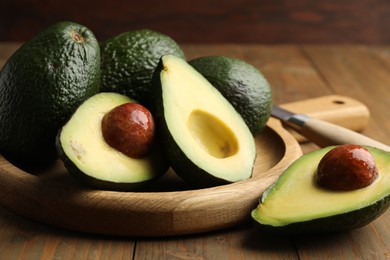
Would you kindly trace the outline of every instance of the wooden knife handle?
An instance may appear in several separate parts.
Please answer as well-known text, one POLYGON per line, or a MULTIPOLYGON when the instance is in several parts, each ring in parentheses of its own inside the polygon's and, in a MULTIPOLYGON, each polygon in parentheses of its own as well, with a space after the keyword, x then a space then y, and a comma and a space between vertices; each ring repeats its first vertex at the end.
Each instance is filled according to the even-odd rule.
POLYGON ((313 118, 309 118, 305 123, 303 127, 299 131, 311 141, 322 147, 325 147, 330 145, 349 144, 354 144, 375 147, 390 152, 390 147, 382 143, 363 135, 351 130, 328 122, 313 118))
MULTIPOLYGON (((367 107, 362 103, 352 98, 339 95, 329 95, 316 98, 280 105, 280 107, 297 114, 304 114, 312 118, 318 119, 335 124, 354 131, 359 132, 366 128, 369 122, 370 113, 367 107)), ((288 129, 300 143, 308 140, 291 128, 288 129)))

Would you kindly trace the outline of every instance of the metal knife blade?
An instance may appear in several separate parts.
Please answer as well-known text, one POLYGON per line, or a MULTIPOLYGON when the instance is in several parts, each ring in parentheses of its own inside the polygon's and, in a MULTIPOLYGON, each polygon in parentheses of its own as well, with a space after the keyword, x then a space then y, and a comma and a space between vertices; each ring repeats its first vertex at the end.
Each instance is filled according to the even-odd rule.
POLYGON ((277 118, 286 123, 294 127, 294 125, 301 127, 302 127, 309 118, 308 116, 301 114, 296 114, 282 108, 276 105, 272 105, 271 115, 276 118, 277 118))
POLYGON ((354 144, 375 147, 386 151, 390 151, 390 147, 380 142, 358 133, 340 126, 321 120, 309 117, 306 115, 293 113, 278 106, 273 105, 271 113, 272 116, 279 119, 286 124, 311 141, 322 147, 333 145, 348 144, 354 144))

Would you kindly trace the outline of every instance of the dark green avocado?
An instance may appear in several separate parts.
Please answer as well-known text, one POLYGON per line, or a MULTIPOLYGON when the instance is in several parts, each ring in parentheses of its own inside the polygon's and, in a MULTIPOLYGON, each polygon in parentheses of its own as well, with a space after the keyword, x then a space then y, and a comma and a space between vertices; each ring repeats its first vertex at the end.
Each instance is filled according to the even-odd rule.
POLYGON ((137 190, 144 187, 150 182, 164 174, 167 170, 169 166, 157 144, 151 152, 140 158, 133 158, 129 157, 110 146, 104 140, 101 128, 101 122, 104 115, 112 109, 124 103, 133 103, 134 101, 126 96, 116 93, 99 93, 86 100, 76 111, 69 120, 59 132, 57 136, 56 143, 59 156, 71 175, 73 176, 83 184, 97 189, 112 190, 137 190))
POLYGON ((199 72, 215 87, 219 90, 222 94, 234 107, 241 115, 247 124, 253 135, 260 133, 265 126, 270 116, 272 101, 272 92, 269 83, 263 75, 257 68, 238 58, 223 56, 208 56, 197 58, 189 61, 189 64, 195 68, 199 72))
POLYGON ((375 181, 367 187, 349 191, 336 191, 319 187, 314 180, 318 164, 324 155, 334 147, 328 147, 307 154, 295 161, 263 195, 257 208, 252 211, 252 217, 260 229, 271 232, 285 234, 318 233, 342 231, 361 227, 370 223, 386 211, 390 204, 390 153, 374 148, 366 147, 374 158, 378 169, 379 175, 375 181))
POLYGON ((254 139, 248 127, 242 118, 230 103, 199 73, 184 60, 172 55, 164 55, 156 69, 152 83, 155 103, 155 117, 165 152, 171 166, 177 174, 189 183, 198 187, 204 187, 225 184, 244 180, 251 177, 256 154, 256 148, 254 139))
POLYGON ((12 163, 22 168, 45 167, 53 162, 56 157, 55 138, 58 131, 68 118, 85 99, 99 92, 100 86, 100 56, 99 45, 93 33, 87 27, 71 22, 66 21, 52 25, 22 45, 8 60, 0 73, 0 153, 12 163))
POLYGON ((145 29, 140 30, 125 32, 115 36, 101 43, 101 55, 102 59, 101 66, 102 91, 109 92, 117 92, 129 96, 144 105, 150 104, 150 83, 152 76, 161 56, 167 54, 171 54, 185 59, 184 52, 176 42, 170 37, 164 34, 154 31, 145 29))

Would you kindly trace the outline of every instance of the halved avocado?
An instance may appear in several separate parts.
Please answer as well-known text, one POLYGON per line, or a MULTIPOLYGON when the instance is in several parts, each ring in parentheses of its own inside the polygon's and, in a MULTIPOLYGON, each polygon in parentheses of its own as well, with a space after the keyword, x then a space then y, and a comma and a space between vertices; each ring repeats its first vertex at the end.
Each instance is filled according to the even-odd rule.
POLYGON ((375 159, 379 174, 376 180, 367 187, 350 191, 337 191, 319 187, 315 180, 317 167, 324 155, 334 147, 327 147, 304 155, 292 164, 269 189, 264 192, 257 208, 252 211, 252 217, 261 229, 274 232, 294 234, 301 233, 316 233, 342 231, 361 227, 369 223, 386 211, 390 204, 390 153, 374 148, 366 147, 375 159))
POLYGON ((212 186, 240 181, 251 177, 256 154, 255 140, 243 119, 217 89, 210 84, 203 76, 182 59, 171 55, 166 55, 161 58, 154 75, 152 84, 154 89, 156 105, 155 110, 157 124, 165 150, 171 166, 177 174, 190 183, 200 186, 212 186))
POLYGON ((123 95, 114 93, 101 93, 91 97, 80 106, 58 134, 56 146, 58 153, 69 173, 82 182, 95 188, 113 190, 134 190, 142 187, 152 180, 160 176, 166 172, 168 168, 167 162, 160 153, 157 146, 146 156, 138 159, 127 156, 108 145, 103 138, 101 127, 101 122, 104 115, 109 111, 115 107, 128 102, 136 102, 131 99, 123 95))

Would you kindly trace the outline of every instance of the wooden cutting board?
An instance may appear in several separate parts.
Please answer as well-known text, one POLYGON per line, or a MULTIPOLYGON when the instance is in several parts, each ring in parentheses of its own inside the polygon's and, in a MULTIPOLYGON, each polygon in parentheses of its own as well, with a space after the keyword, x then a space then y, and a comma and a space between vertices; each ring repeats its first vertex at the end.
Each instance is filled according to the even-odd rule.
MULTIPOLYGON (((92 233, 129 236, 165 236, 198 233, 231 227, 250 220, 250 213, 256 206, 263 191, 272 184, 287 167, 302 154, 300 146, 293 134, 282 127, 278 120, 271 118, 268 123, 266 129, 256 138, 257 152, 257 157, 252 178, 232 184, 203 189, 192 189, 171 170, 146 191, 140 192, 122 192, 93 190, 81 185, 70 176, 60 161, 52 168, 44 172, 33 174, 27 173, 17 168, 0 156, 0 204, 14 212, 40 222, 72 230, 92 233)), ((367 125, 369 113, 367 109, 363 104, 347 97, 335 96, 329 96, 283 105, 293 111, 300 112, 304 111, 310 115, 314 112, 313 116, 327 114, 326 119, 330 120, 344 116, 343 123, 359 118, 360 125, 353 124, 353 130, 361 130, 367 125), (321 107, 317 106, 321 100, 321 107)))

